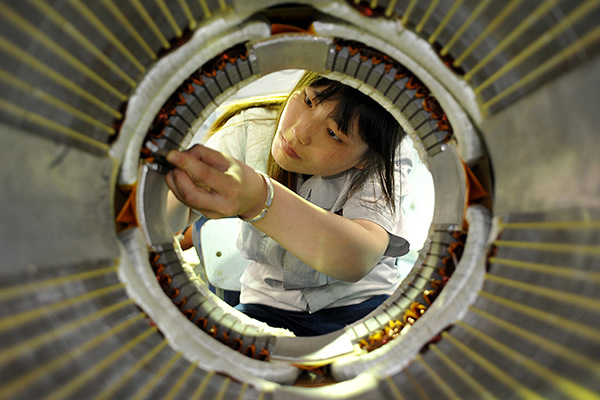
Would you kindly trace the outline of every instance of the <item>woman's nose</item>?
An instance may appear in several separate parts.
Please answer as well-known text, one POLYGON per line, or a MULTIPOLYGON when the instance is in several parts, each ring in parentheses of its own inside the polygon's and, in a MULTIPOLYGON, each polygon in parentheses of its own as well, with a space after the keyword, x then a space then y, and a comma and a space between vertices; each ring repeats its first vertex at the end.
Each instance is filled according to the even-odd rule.
POLYGON ((311 126, 310 122, 300 120, 294 125, 293 130, 293 136, 300 144, 304 145, 308 145, 311 141, 311 126))

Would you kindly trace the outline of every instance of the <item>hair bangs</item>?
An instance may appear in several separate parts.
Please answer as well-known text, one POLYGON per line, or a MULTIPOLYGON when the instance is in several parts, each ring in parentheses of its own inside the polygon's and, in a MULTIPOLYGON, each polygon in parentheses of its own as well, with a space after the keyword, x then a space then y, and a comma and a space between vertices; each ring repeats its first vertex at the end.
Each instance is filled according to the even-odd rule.
POLYGON ((319 103, 331 100, 337 103, 329 116, 335 121, 339 130, 350 137, 354 137, 359 133, 356 129, 352 129, 358 116, 359 104, 352 98, 357 95, 350 88, 336 81, 326 80, 322 84, 327 86, 322 91, 317 94, 316 99, 319 103))

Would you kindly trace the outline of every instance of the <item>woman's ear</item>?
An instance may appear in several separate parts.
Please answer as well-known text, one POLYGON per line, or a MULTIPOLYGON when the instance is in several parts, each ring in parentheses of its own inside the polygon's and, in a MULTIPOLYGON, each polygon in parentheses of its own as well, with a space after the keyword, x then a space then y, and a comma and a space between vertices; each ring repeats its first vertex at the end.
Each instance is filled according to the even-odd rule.
POLYGON ((353 168, 359 169, 357 170, 362 170, 366 168, 367 168, 368 164, 369 164, 368 160, 365 159, 361 161, 353 168))

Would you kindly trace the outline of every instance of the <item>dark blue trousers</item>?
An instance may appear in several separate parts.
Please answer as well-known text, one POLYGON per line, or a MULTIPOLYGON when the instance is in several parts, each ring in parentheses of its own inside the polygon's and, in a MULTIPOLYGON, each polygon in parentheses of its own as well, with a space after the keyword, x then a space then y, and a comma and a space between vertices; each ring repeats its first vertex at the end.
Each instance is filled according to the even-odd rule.
POLYGON ((325 309, 313 313, 283 310, 277 308, 259 304, 238 304, 235 308, 245 314, 253 318, 266 323, 272 327, 289 329, 297 336, 316 336, 326 334, 343 328, 367 315, 376 308, 390 296, 386 295, 378 295, 359 304, 325 309))

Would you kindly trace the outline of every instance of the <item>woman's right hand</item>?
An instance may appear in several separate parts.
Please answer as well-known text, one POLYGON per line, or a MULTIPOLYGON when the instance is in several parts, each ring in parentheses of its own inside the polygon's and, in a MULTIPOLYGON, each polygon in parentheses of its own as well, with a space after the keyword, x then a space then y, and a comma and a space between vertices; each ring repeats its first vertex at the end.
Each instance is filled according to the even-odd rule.
POLYGON ((220 218, 234 216, 251 217, 257 214, 262 210, 266 196, 266 185, 262 177, 249 166, 222 153, 201 145, 196 145, 184 152, 170 151, 166 159, 175 167, 166 176, 167 184, 177 198, 189 207, 200 212, 208 218, 220 218))

